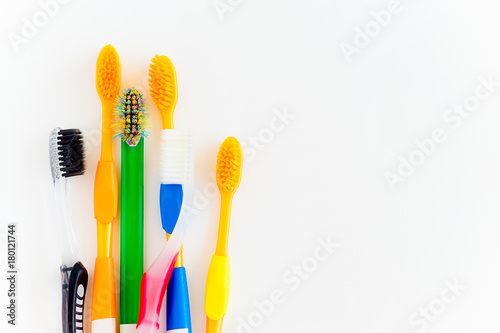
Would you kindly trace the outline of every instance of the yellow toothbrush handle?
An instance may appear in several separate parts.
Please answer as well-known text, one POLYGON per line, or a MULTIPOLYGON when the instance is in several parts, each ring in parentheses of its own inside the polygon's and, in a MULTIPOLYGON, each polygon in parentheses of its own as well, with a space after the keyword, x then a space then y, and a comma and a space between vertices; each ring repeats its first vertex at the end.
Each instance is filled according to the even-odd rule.
POLYGON ((225 194, 221 196, 221 206, 219 222, 219 229, 218 234, 217 245, 215 253, 216 255, 223 256, 227 255, 228 251, 229 226, 231 211, 232 194, 225 194))
POLYGON ((207 320, 206 333, 212 333, 221 332, 222 326, 223 318, 227 311, 229 292, 230 279, 229 268, 228 246, 229 226, 231 211, 232 194, 223 194, 221 197, 221 206, 219 224, 219 228, 216 251, 212 258, 208 272, 205 293, 205 312, 207 316, 207 320))
POLYGON ((209 333, 220 332, 222 328, 222 323, 223 317, 227 312, 230 282, 229 265, 229 257, 225 256, 213 255, 208 272, 205 293, 205 312, 207 316, 207 327, 206 332, 209 333))

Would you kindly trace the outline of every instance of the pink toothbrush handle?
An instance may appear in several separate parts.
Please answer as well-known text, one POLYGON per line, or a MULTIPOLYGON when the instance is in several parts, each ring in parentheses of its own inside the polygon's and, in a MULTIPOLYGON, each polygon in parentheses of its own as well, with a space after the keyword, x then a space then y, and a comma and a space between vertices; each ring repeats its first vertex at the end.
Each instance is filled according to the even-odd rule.
POLYGON ((159 326, 159 315, 164 295, 178 255, 178 252, 168 265, 168 269, 162 277, 160 274, 151 273, 147 271, 143 276, 141 282, 141 291, 140 306, 138 322, 136 329, 138 333, 157 333, 159 326))

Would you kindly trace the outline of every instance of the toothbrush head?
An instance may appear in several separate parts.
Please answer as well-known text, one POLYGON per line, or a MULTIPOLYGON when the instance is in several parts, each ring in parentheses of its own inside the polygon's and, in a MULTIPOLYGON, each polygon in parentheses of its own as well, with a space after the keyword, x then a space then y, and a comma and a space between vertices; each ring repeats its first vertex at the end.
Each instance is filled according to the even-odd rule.
POLYGON ((216 181, 220 191, 226 194, 234 193, 240 184, 242 171, 242 165, 243 155, 241 146, 237 139, 233 137, 228 137, 222 144, 217 155, 216 174, 216 181))
POLYGON ((53 179, 54 181, 63 177, 70 177, 84 174, 84 153, 83 138, 80 130, 76 129, 64 129, 56 128, 50 133, 49 147, 51 168, 53 179))
POLYGON ((149 71, 150 94, 153 101, 160 111, 163 123, 163 129, 173 129, 173 114, 177 101, 178 96, 177 91, 177 84, 175 68, 168 57, 156 55, 152 60, 149 71))
POLYGON ((100 52, 97 60, 96 69, 96 88, 101 100, 114 100, 120 90, 121 74, 121 69, 118 55, 114 47, 110 45, 106 45, 100 52))
POLYGON ((126 90, 122 90, 122 94, 118 95, 113 119, 112 127, 116 133, 115 137, 119 137, 130 146, 136 146, 142 137, 147 137, 148 117, 147 108, 142 94, 134 88, 130 88, 126 90))

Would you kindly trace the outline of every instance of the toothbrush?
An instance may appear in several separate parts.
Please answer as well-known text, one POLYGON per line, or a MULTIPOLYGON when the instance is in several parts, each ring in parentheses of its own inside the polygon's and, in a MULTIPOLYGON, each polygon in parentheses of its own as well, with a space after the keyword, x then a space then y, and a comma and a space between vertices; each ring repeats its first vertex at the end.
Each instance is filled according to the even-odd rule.
POLYGON ((115 100, 120 90, 120 63, 116 51, 111 45, 107 45, 100 52, 97 60, 96 71, 96 88, 102 104, 102 132, 101 157, 97 166, 94 187, 94 214, 97 221, 97 235, 98 239, 97 256, 95 263, 92 298, 91 317, 91 332, 96 333, 116 333, 116 309, 114 263, 112 256, 112 235, 113 223, 116 217, 118 201, 118 185, 116 171, 112 153, 112 145, 111 116, 115 100))
POLYGON ((123 91, 118 97, 114 113, 114 118, 112 126, 116 133, 115 138, 120 137, 122 141, 121 146, 121 170, 120 241, 120 333, 134 333, 139 313, 140 289, 143 267, 144 188, 144 140, 146 135, 147 119, 146 105, 142 95, 134 87, 123 91))
POLYGON ((62 282, 62 329, 63 333, 83 333, 83 320, 84 304, 87 287, 88 278, 88 274, 86 269, 78 259, 79 257, 67 203, 66 186, 68 177, 81 175, 84 173, 83 152, 83 139, 80 131, 76 129, 65 129, 56 128, 50 133, 49 150, 52 176, 55 189, 58 218, 61 227, 63 231, 63 239, 62 264, 60 267, 62 282))
MULTIPOLYGON (((165 133, 169 130, 173 130, 173 115, 177 100, 177 84, 175 68, 168 57, 156 55, 152 60, 149 72, 150 91, 153 101, 160 111, 164 133, 163 138, 168 140, 165 133)), ((183 263, 182 245, 170 279, 167 291, 166 308, 166 322, 167 332, 174 330, 183 330, 175 333, 191 333, 191 327, 190 308, 186 272, 183 263)), ((182 186, 173 179, 164 179, 161 180, 160 195, 160 208, 161 212, 162 226, 166 233, 168 240, 176 225, 181 209, 181 205, 183 198, 182 186)), ((171 140, 178 140, 176 136, 172 136, 171 140)))
POLYGON ((228 137, 222 144, 217 155, 216 176, 216 180, 221 196, 221 204, 218 236, 216 250, 211 261, 207 277, 205 293, 205 312, 207 316, 207 321, 206 332, 209 333, 221 332, 223 317, 227 311, 230 279, 229 270, 229 259, 227 255, 229 227, 232 200, 233 196, 241 180, 243 152, 238 140, 232 137, 228 137))
MULTIPOLYGON (((183 195, 180 213, 175 227, 168 241, 159 255, 143 276, 141 283, 141 299, 139 317, 137 328, 137 333, 156 333, 159 328, 159 315, 164 295, 181 248, 182 240, 187 227, 191 211, 193 193, 194 153, 192 136, 190 131, 174 130, 167 129, 162 132, 162 149, 160 170, 162 183, 178 184, 183 195)), ((186 332, 188 328, 181 328, 175 332, 186 332)))

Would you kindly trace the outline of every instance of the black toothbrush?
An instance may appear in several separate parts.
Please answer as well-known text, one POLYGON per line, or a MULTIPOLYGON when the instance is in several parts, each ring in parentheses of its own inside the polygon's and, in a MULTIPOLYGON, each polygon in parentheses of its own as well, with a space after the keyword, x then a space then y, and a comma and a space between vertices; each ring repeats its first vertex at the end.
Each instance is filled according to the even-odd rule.
POLYGON ((83 333, 84 311, 85 296, 87 291, 88 275, 87 271, 83 265, 78 259, 78 253, 75 239, 68 208, 66 192, 66 178, 84 174, 83 151, 83 139, 80 130, 74 129, 65 130, 57 128, 50 133, 49 147, 51 170, 55 189, 58 217, 63 235, 62 242, 63 246, 62 257, 62 263, 60 268, 62 285, 62 323, 63 333, 83 333))

